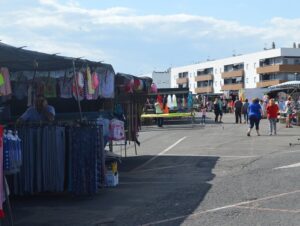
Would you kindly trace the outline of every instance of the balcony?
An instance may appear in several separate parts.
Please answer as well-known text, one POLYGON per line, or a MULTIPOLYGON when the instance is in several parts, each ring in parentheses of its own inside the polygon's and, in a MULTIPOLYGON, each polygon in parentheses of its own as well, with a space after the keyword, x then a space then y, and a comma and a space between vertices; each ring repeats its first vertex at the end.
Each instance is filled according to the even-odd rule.
POLYGON ((186 78, 178 78, 176 81, 177 84, 187 84, 188 82, 188 77, 184 77, 186 78))
POLYGON ((244 71, 242 68, 241 70, 237 70, 225 72, 222 73, 222 77, 223 79, 237 77, 242 77, 244 75, 244 71))
POLYGON ((267 87, 279 84, 285 82, 285 80, 265 80, 263 81, 257 82, 257 88, 267 87))
POLYGON ((207 86, 205 87, 201 87, 195 88, 195 93, 199 94, 202 93, 213 93, 213 87, 211 86, 207 86))
POLYGON ((195 80, 196 82, 201 81, 206 81, 213 80, 213 75, 211 74, 204 74, 206 75, 202 75, 195 77, 195 80))
POLYGON ((278 73, 282 72, 299 73, 300 73, 300 65, 296 65, 284 64, 282 65, 273 65, 261 67, 258 67, 256 70, 258 74, 278 73))
POLYGON ((244 84, 240 83, 236 84, 227 84, 222 86, 221 88, 223 91, 227 90, 225 91, 232 90, 239 90, 244 88, 244 84))

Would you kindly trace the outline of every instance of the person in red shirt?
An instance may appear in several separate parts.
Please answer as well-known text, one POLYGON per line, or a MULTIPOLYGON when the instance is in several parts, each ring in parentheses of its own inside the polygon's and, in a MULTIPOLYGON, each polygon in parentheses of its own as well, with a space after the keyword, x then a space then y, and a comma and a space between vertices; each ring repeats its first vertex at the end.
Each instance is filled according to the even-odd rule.
POLYGON ((278 134, 277 133, 276 128, 277 117, 279 109, 278 105, 275 103, 274 99, 270 99, 269 103, 266 110, 267 110, 267 117, 269 121, 269 129, 270 127, 269 135, 271 136, 274 131, 274 135, 278 134))

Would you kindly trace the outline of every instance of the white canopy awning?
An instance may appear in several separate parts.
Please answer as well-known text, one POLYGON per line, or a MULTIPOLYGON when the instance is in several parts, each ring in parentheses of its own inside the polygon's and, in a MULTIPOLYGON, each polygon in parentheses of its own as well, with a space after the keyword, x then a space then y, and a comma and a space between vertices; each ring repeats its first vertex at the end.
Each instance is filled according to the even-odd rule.
POLYGON ((300 81, 287 81, 289 82, 285 82, 277 85, 271 86, 268 88, 272 90, 275 89, 287 89, 300 88, 300 81))

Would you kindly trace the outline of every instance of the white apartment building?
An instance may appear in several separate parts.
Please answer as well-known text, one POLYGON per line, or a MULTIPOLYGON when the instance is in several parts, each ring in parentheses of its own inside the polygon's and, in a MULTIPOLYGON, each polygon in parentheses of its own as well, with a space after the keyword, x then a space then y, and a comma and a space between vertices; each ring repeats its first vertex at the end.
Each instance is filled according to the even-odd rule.
POLYGON ((249 88, 267 87, 287 81, 296 80, 300 80, 300 48, 276 48, 250 54, 240 55, 218 60, 208 61, 180 67, 171 68, 171 88, 184 87, 189 87, 190 91, 195 94, 231 93, 232 94, 237 93, 240 89, 249 88))

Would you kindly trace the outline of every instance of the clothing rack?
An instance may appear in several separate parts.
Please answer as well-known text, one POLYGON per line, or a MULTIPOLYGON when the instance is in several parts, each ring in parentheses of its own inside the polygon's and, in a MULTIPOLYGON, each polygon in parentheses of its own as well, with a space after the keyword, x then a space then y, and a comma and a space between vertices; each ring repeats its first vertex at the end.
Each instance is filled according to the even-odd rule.
POLYGON ((45 123, 31 123, 21 124, 17 127, 20 131, 19 135, 27 137, 24 141, 26 146, 23 162, 23 168, 20 175, 10 178, 9 182, 14 188, 12 193, 17 195, 32 194, 48 191, 58 192, 66 190, 72 193, 79 194, 84 193, 93 194, 97 192, 100 187, 104 185, 104 170, 105 160, 103 142, 103 135, 102 126, 93 121, 81 121, 70 123, 61 122, 45 123), (78 139, 79 134, 87 134, 85 141, 78 139), (33 138, 29 138, 35 134, 38 136, 36 142, 30 143, 33 138), (78 179, 84 183, 83 185, 78 187, 78 179), (89 145, 88 152, 83 151, 83 148, 89 145), (49 167, 53 164, 59 168, 49 167), (39 148, 46 152, 38 152, 39 148), (51 143, 52 146, 48 146, 46 142, 51 143), (56 180, 50 176, 55 175, 56 180), (85 188, 84 185, 85 184, 90 187, 85 188), (85 174, 90 171, 92 174, 85 174), (58 181, 52 184, 53 180, 58 181), (29 135, 26 131, 31 131, 29 135), (30 147, 34 148, 30 151, 29 149, 30 147), (91 175, 87 177, 83 175, 91 175), (60 147, 59 149, 54 147, 60 147))
MULTIPOLYGON (((5 171, 3 168, 3 189, 5 200, 6 201, 2 204, 6 204, 7 208, 7 210, 8 222, 9 226, 14 226, 13 215, 12 209, 9 196, 9 188, 6 177, 7 175, 11 175, 17 173, 14 171, 5 171)), ((3 218, 2 220, 1 218, 0 225, 2 226, 4 222, 5 218, 3 218)), ((5 125, 3 125, 3 128, 7 128, 7 126, 5 125)), ((3 208, 4 210, 4 205, 3 208)), ((4 137, 4 134, 3 135, 4 137)), ((2 144, 3 146, 3 143, 2 144)))

